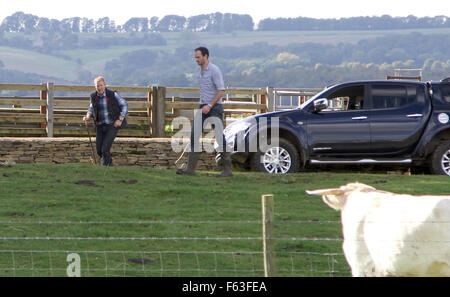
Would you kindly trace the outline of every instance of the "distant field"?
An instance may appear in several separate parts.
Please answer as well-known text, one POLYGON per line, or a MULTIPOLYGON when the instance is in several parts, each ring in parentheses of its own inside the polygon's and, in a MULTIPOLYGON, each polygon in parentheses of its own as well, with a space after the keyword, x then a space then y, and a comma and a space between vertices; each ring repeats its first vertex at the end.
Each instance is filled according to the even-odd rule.
MULTIPOLYGON (((240 31, 233 33, 219 35, 207 32, 193 33, 197 37, 199 41, 208 45, 233 46, 241 46, 250 45, 257 42, 266 42, 270 44, 283 46, 292 43, 307 43, 311 42, 316 43, 332 44, 345 43, 356 43, 361 40, 379 37, 392 34, 408 34, 412 32, 419 32, 423 34, 450 34, 450 28, 442 29, 424 29, 394 30, 350 31, 252 31, 240 31)), ((168 40, 168 47, 175 45, 170 40, 177 40, 176 35, 180 36, 184 33, 165 33, 161 34, 168 40)))
POLYGON ((5 69, 15 70, 30 73, 34 73, 47 76, 56 77, 63 79, 72 80, 76 79, 79 66, 74 61, 70 61, 48 55, 42 54, 37 52, 20 49, 0 46, 0 59, 3 63, 5 69))
MULTIPOLYGON (((93 73, 102 73, 106 62, 117 58, 127 52, 146 48, 161 51, 171 52, 183 44, 196 44, 210 46, 214 45, 225 46, 246 46, 261 42, 266 42, 272 45, 284 46, 290 43, 320 43, 325 44, 356 43, 361 40, 374 38, 392 34, 408 34, 412 32, 419 32, 423 34, 450 34, 450 28, 442 29, 426 29, 358 31, 242 31, 226 34, 216 34, 208 32, 190 33, 183 32, 161 33, 167 41, 167 46, 117 46, 105 49, 85 49, 65 50, 57 53, 71 57, 70 61, 60 58, 35 52, 6 47, 0 47, 0 59, 5 65, 6 69, 16 70, 72 80, 76 79, 80 70, 87 70, 93 73), (76 62, 81 60, 81 66, 76 62)), ((95 38, 95 34, 80 34, 80 38, 95 38)), ((5 37, 11 37, 20 33, 6 33, 5 37)), ((39 37, 38 33, 34 37, 38 43, 39 37)), ((104 34, 109 37, 112 34, 104 34)))
POLYGON ((339 186, 350 182, 359 181, 383 190, 414 194, 449 194, 448 176, 415 176, 372 174, 301 173, 284 176, 274 176, 260 173, 236 172, 233 178, 217 179, 209 172, 200 172, 198 177, 176 176, 175 171, 145 167, 104 167, 76 164, 52 165, 28 165, 18 164, 11 167, 0 167, 0 276, 66 276, 67 255, 75 252, 81 257, 81 276, 263 276, 261 214, 261 194, 273 194, 275 199, 275 233, 276 265, 279 276, 349 276, 349 268, 342 254, 342 234, 339 213, 326 206, 319 197, 306 195, 304 190, 339 186))

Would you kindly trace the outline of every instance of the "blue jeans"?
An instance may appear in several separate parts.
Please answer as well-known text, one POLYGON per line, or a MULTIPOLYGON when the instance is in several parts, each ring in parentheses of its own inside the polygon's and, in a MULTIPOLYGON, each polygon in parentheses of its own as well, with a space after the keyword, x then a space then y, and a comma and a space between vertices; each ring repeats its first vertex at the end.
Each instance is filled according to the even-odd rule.
POLYGON ((212 124, 212 128, 214 129, 215 133, 215 137, 217 141, 222 137, 222 144, 217 150, 217 152, 225 152, 226 145, 225 138, 223 134, 223 108, 222 104, 215 104, 207 114, 201 114, 201 108, 207 104, 200 104, 200 110, 196 110, 195 113, 200 112, 201 116, 201 127, 196 136, 195 130, 195 126, 200 124, 195 122, 200 118, 199 115, 194 114, 194 124, 191 130, 191 152, 200 152, 200 145, 199 141, 201 136, 203 132, 203 126, 205 121, 209 118, 216 117, 222 124, 220 129, 219 128, 215 129, 216 128, 214 124, 212 124))

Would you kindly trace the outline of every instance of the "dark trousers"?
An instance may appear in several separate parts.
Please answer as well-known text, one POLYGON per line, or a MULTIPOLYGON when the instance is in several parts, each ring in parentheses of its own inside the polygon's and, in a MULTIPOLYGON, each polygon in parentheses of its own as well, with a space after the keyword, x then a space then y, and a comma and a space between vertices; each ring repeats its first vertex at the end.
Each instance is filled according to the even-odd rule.
POLYGON ((118 128, 115 128, 113 124, 102 124, 97 127, 96 140, 96 145, 97 153, 101 158, 101 165, 108 166, 112 164, 112 158, 110 152, 111 147, 117 134, 119 130, 118 128))
POLYGON ((223 134, 223 108, 222 104, 215 104, 209 112, 208 114, 201 113, 201 109, 205 104, 200 105, 200 110, 194 111, 201 114, 201 125, 201 129, 197 129, 199 133, 194 133, 195 129, 195 126, 200 124, 195 121, 200 119, 200 116, 194 114, 194 124, 191 130, 191 152, 200 152, 200 145, 199 141, 201 136, 203 132, 203 127, 204 123, 208 118, 215 117, 222 123, 222 129, 214 129, 214 123, 212 126, 216 134, 215 135, 216 141, 219 142, 219 139, 222 138, 222 145, 216 150, 219 152, 225 152, 226 145, 225 138, 223 134))

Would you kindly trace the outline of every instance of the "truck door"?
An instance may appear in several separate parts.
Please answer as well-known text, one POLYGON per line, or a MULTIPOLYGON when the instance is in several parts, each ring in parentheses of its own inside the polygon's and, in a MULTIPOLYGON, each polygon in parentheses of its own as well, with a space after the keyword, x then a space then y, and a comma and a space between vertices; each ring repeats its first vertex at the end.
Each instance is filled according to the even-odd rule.
POLYGON ((361 84, 342 87, 336 90, 332 90, 325 96, 329 101, 329 107, 317 113, 309 113, 307 120, 308 141, 309 153, 311 156, 326 157, 335 157, 349 155, 365 154, 370 151, 370 136, 368 114, 368 110, 365 105, 365 85, 361 84))
POLYGON ((426 104, 425 89, 424 85, 410 84, 374 84, 370 86, 371 109, 369 113, 371 136, 371 149, 373 154, 384 154, 388 155, 403 154, 412 150, 419 139, 421 135, 431 108, 429 103, 426 104))

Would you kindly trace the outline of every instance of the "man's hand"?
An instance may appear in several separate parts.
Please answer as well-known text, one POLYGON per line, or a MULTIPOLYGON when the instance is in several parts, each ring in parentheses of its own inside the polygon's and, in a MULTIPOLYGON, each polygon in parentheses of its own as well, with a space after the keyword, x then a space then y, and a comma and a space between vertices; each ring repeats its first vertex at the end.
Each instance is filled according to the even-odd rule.
POLYGON ((202 108, 202 114, 208 114, 211 109, 209 106, 210 105, 204 105, 202 108))
POLYGON ((85 122, 89 120, 91 118, 89 117, 91 116, 87 115, 83 117, 83 121, 85 122))
POLYGON ((118 120, 117 119, 114 123, 114 127, 117 128, 121 126, 122 125, 122 121, 118 120))

